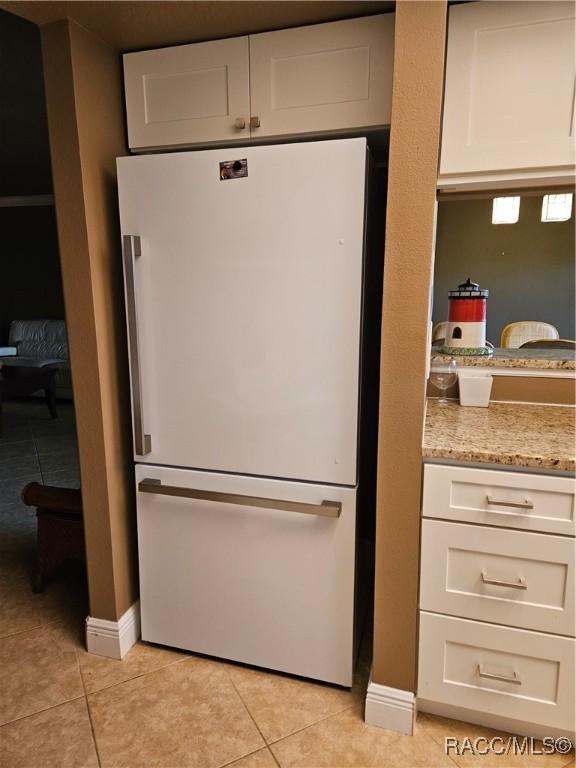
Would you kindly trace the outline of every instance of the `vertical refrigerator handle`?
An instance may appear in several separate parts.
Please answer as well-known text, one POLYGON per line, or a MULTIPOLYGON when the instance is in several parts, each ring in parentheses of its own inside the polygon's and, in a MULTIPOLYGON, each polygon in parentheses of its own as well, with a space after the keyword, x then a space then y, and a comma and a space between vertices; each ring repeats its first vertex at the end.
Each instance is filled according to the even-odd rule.
POLYGON ((123 235, 122 242, 123 262, 125 285, 127 324, 130 370, 131 374, 131 389, 133 420, 134 448, 137 455, 143 456, 151 452, 151 436, 145 433, 144 428, 142 394, 138 340, 136 293, 135 280, 135 261, 141 254, 141 244, 139 236, 123 235))

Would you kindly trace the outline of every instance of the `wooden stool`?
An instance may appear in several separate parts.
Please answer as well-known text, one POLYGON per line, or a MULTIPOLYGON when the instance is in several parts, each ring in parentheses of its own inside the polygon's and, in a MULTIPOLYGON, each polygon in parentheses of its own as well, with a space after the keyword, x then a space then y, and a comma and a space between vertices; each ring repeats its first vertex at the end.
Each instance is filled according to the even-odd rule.
POLYGON ((43 591, 46 583, 66 560, 77 559, 85 562, 85 550, 82 511, 81 490, 47 486, 33 482, 26 485, 22 492, 22 500, 26 505, 37 507, 37 553, 32 581, 33 591, 38 593, 43 591))

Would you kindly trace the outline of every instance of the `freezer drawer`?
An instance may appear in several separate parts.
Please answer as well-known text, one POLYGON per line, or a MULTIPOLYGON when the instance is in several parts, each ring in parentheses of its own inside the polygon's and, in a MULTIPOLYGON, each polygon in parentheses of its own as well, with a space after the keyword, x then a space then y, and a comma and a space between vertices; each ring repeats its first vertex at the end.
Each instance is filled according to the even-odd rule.
POLYGON ((142 634, 144 640, 343 685, 352 685, 356 491, 352 489, 139 465, 136 469, 142 634))

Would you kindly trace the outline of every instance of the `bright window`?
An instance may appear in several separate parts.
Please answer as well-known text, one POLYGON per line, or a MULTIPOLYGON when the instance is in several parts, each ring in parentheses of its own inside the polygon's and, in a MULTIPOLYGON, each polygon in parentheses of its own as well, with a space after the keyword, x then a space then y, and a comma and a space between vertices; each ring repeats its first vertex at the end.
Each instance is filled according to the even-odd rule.
POLYGON ((566 194, 560 194, 544 195, 543 200, 541 218, 541 222, 557 222, 566 221, 571 218, 572 208, 572 200, 573 196, 570 192, 566 194))
POLYGON ((507 197, 493 198, 492 224, 513 224, 517 222, 519 218, 520 200, 520 196, 511 196, 507 197))

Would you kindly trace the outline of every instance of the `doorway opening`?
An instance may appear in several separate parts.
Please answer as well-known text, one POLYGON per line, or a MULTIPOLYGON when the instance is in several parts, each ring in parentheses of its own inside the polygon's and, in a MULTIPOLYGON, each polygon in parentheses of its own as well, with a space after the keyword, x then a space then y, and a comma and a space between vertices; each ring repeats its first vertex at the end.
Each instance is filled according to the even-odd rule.
POLYGON ((0 574, 6 587, 0 612, 0 637, 35 629, 71 615, 71 606, 80 621, 87 615, 85 566, 66 558, 61 526, 54 531, 52 551, 38 548, 35 493, 40 488, 46 507, 62 496, 61 489, 80 489, 76 427, 52 185, 39 30, 34 24, 0 10, 0 97, 2 104, 0 123, 0 228, 3 240, 2 278, 3 290, 0 310, 0 574), (55 489, 47 496, 47 487, 55 489))

